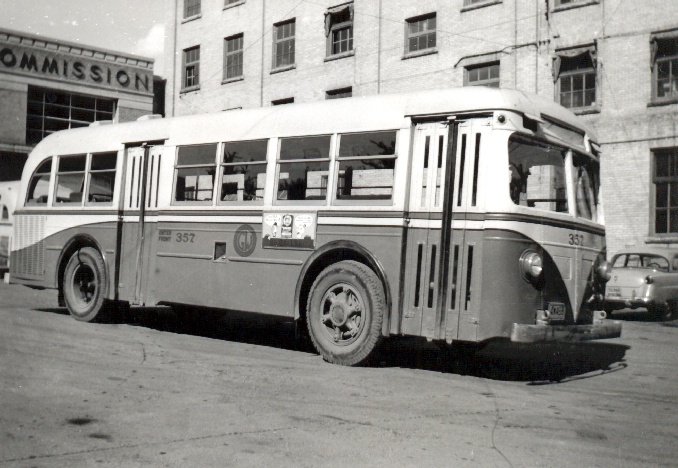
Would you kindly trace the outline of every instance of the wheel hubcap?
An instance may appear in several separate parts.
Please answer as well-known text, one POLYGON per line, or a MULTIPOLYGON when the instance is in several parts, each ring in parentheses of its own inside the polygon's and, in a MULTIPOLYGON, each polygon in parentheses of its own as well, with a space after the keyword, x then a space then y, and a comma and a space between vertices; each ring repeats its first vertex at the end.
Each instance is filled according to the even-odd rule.
POLYGON ((74 271, 73 280, 73 289, 75 298, 77 299, 81 306, 87 306, 92 301, 95 296, 97 287, 96 280, 96 276, 91 268, 86 265, 82 264, 74 271))
POLYGON ((350 285, 341 283, 329 288, 322 299, 322 315, 321 320, 326 335, 335 343, 341 345, 347 345, 353 342, 360 334, 364 325, 365 313, 363 300, 360 294, 350 285))

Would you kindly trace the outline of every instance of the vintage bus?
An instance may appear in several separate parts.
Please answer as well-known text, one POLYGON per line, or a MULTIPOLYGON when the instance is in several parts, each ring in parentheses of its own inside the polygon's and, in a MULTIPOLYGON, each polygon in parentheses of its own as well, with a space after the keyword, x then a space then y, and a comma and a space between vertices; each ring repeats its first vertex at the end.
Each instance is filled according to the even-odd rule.
POLYGON ((597 339, 621 336, 621 323, 605 320, 600 310, 604 282, 609 278, 599 193, 599 153, 593 133, 570 112, 552 102, 515 91, 468 87, 385 96, 365 97, 96 126, 59 132, 44 139, 32 152, 24 170, 15 220, 15 239, 11 254, 10 282, 38 288, 55 288, 74 318, 83 321, 109 320, 119 305, 199 306, 285 317, 304 324, 318 352, 329 362, 352 366, 366 362, 386 336, 419 336, 441 343, 483 343, 498 337, 520 342, 597 339))
POLYGON ((18 190, 20 185, 20 181, 6 181, 0 183, 0 273, 4 273, 8 270, 9 262, 9 253, 13 230, 12 224, 13 220, 13 214, 16 203, 18 190))

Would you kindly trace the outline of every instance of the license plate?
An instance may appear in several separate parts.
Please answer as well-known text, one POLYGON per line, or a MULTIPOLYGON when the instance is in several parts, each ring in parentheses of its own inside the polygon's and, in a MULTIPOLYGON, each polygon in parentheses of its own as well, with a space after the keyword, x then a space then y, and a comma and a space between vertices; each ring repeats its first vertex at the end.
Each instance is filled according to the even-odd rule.
POLYGON ((608 286, 606 289, 606 294, 609 296, 621 297, 621 291, 619 287, 612 286, 608 286))
POLYGON ((561 321, 565 319, 565 304, 561 303, 549 303, 548 308, 549 316, 552 321, 561 321))

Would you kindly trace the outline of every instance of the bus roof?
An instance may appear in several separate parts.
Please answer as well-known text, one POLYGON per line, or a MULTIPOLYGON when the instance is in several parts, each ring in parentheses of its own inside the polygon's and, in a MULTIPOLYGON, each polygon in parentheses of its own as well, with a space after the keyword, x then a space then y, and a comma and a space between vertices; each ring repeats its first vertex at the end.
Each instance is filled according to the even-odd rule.
POLYGON ((231 140, 235 141, 276 137, 311 135, 407 128, 412 116, 457 114, 502 110, 513 111, 535 118, 549 118, 585 132, 591 140, 595 140, 592 130, 568 110, 547 99, 513 90, 478 87, 465 87, 387 95, 380 95, 257 108, 105 125, 99 125, 57 132, 43 139, 34 149, 31 167, 35 167, 36 159, 48 156, 88 152, 117 151, 124 144, 128 144, 166 140, 168 145, 178 145, 231 140))

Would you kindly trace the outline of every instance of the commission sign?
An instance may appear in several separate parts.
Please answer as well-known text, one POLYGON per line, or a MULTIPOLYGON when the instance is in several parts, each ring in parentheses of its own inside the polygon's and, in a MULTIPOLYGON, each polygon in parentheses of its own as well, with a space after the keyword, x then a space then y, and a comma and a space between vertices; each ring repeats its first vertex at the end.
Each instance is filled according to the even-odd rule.
MULTIPOLYGON (((51 50, 26 46, 22 44, 0 43, 0 72, 6 72, 19 75, 83 84, 116 90, 148 94, 152 93, 153 80, 152 75, 153 70, 112 61, 82 56, 56 50, 51 50)), ((101 52, 102 57, 109 56, 112 54, 101 52)))

